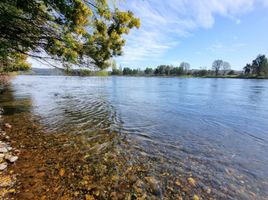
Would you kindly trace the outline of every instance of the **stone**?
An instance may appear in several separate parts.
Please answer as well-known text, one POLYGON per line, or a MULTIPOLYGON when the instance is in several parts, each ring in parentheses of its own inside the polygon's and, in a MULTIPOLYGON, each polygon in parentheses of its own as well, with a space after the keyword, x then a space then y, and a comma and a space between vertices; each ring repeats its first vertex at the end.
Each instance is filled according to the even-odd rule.
POLYGON ((198 196, 195 194, 192 199, 195 200, 199 200, 200 199, 199 196, 198 196))
POLYGON ((18 158, 18 156, 7 155, 6 154, 5 159, 12 163, 14 163, 18 158))
POLYGON ((7 153, 8 151, 6 147, 1 147, 0 149, 0 153, 7 153))
POLYGON ((88 200, 95 200, 95 198, 93 196, 89 195, 85 195, 85 199, 88 200))
POLYGON ((148 183, 153 193, 157 195, 160 194, 160 190, 158 185, 158 181, 153 177, 145 177, 145 179, 148 183))
POLYGON ((181 182, 178 180, 174 183, 178 186, 181 186, 181 182))
POLYGON ((189 184, 194 187, 196 186, 196 181, 192 178, 191 177, 187 179, 189 184))
POLYGON ((0 169, 1 171, 6 169, 7 167, 7 163, 1 163, 0 165, 0 169))
POLYGON ((0 159, 5 157, 5 154, 1 153, 0 154, 0 159))
POLYGON ((135 183, 137 181, 137 177, 134 175, 130 174, 127 176, 129 180, 131 183, 135 183))
POLYGON ((4 126, 9 129, 13 128, 12 127, 9 123, 5 123, 4 126))
POLYGON ((63 168, 61 168, 59 172, 59 174, 61 177, 64 176, 65 172, 65 169, 63 168))

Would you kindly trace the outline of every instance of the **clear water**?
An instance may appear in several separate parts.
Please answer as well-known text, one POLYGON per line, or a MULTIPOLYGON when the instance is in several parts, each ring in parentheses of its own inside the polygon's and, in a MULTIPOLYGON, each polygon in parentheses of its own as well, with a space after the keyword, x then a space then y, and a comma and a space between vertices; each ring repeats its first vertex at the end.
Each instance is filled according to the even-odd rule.
MULTIPOLYGON (((128 141, 126 149, 134 149, 127 154, 130 163, 137 162, 147 162, 151 163, 148 173, 160 181, 159 185, 160 189, 159 198, 170 197, 165 184, 160 183, 167 181, 162 176, 163 172, 168 172, 171 177, 180 176, 186 180, 188 176, 194 177, 200 190, 194 192, 207 191, 203 188, 208 187, 212 189, 211 195, 216 198, 245 199, 268 199, 268 80, 220 79, 178 78, 110 77, 18 76, 12 81, 13 102, 25 100, 31 103, 30 107, 17 106, 5 107, 6 114, 11 114, 17 112, 30 112, 49 131, 54 133, 63 132, 89 137, 89 133, 93 131, 106 131, 118 133, 118 137, 127 137, 128 141), (140 154, 147 159, 140 160, 140 154)), ((197 194, 204 198, 209 194, 197 194)))

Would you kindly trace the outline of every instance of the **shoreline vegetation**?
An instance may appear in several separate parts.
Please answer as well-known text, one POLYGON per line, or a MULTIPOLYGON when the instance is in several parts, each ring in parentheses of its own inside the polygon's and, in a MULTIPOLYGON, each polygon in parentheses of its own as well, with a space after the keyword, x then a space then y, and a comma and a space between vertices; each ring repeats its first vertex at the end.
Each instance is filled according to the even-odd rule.
POLYGON ((170 77, 193 78, 226 78, 249 79, 268 79, 268 61, 265 55, 258 55, 257 58, 252 61, 252 64, 248 64, 241 70, 235 70, 231 69, 231 65, 227 62, 222 60, 215 60, 212 64, 211 70, 205 67, 198 69, 190 69, 190 63, 182 62, 179 67, 171 65, 160 65, 155 68, 150 68, 148 67, 144 70, 126 67, 117 67, 115 61, 111 63, 111 70, 91 70, 87 68, 66 69, 62 68, 48 68, 50 69, 35 68, 25 71, 21 71, 16 74, 31 75, 56 75, 79 76, 121 76, 144 77, 170 77))

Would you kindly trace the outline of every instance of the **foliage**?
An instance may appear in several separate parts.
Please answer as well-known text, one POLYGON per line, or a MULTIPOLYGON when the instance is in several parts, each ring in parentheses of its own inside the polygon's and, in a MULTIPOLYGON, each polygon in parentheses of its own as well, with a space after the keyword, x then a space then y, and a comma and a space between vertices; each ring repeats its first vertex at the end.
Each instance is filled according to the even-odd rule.
POLYGON ((252 68, 253 72, 259 76, 264 76, 268 75, 268 61, 265 55, 258 55, 257 58, 252 61, 252 68))
POLYGON ((19 53, 11 53, 13 54, 9 56, 4 58, 2 57, 0 57, 0 72, 5 72, 22 71, 26 71, 30 69, 31 67, 31 66, 27 61, 27 56, 19 53))
POLYGON ((258 55, 257 58, 252 61, 252 64, 247 64, 244 68, 245 74, 250 74, 250 73, 254 75, 261 76, 268 76, 268 61, 265 55, 258 55))
POLYGON ((108 76, 108 71, 104 70, 102 70, 95 72, 95 74, 93 75, 98 76, 108 76))
POLYGON ((62 62, 64 66, 69 67, 73 65, 86 66, 84 67, 94 66, 103 69, 109 66, 108 62, 111 57, 121 55, 123 45, 126 43, 122 36, 129 33, 130 29, 140 26, 139 20, 129 11, 121 11, 117 8, 113 9, 106 0, 61 0, 57 1, 51 0, 2 0, 0 3, 0 61, 8 59, 15 59, 14 54, 18 53, 40 59, 45 59, 46 55, 55 60, 62 62))
POLYGON ((148 67, 144 70, 144 73, 147 75, 152 75, 153 73, 153 69, 148 67))
POLYGON ((190 64, 186 62, 182 62, 180 65, 180 68, 182 68, 184 72, 188 72, 190 68, 190 64))
POLYGON ((122 75, 122 70, 117 68, 116 62, 114 60, 112 63, 112 70, 111 75, 122 75))
POLYGON ((88 76, 92 75, 92 74, 91 70, 87 69, 80 69, 79 71, 79 75, 82 76, 88 76))
POLYGON ((123 69, 123 75, 138 75, 139 71, 138 69, 132 69, 127 67, 123 69))
POLYGON ((199 69, 201 70, 197 70, 193 72, 193 76, 196 76, 201 77, 206 76, 210 74, 210 71, 209 71, 205 69, 199 69))
MULTIPOLYGON (((175 67, 171 65, 161 65, 159 66, 154 70, 154 74, 157 75, 167 75, 165 76, 172 75, 172 76, 179 75, 183 75, 187 74, 187 70, 186 72, 184 66, 176 67, 175 67)), ((189 68, 188 69, 189 71, 189 68)))
POLYGON ((235 71, 234 70, 230 70, 227 75, 235 75, 235 71))

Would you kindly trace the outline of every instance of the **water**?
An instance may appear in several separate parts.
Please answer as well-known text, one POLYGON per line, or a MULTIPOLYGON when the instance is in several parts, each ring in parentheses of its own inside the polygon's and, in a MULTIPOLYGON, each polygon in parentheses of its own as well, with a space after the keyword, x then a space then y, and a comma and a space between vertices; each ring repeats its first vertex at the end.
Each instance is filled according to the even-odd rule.
MULTIPOLYGON (((187 198, 197 195, 202 198, 243 199, 268 199, 268 81, 264 80, 182 78, 104 77, 24 76, 18 76, 12 82, 11 90, 13 96, 2 95, 0 102, 4 108, 6 115, 13 115, 17 113, 29 113, 49 132, 54 134, 63 133, 80 137, 81 146, 85 146, 93 140, 98 142, 89 147, 99 151, 106 148, 114 154, 118 163, 116 172, 118 176, 126 176, 119 170, 126 170, 127 167, 141 165, 144 169, 143 173, 136 171, 132 173, 146 185, 142 187, 149 197, 162 198, 174 198, 178 195, 187 198), (104 138, 111 134, 116 143, 107 142, 104 138), (196 184, 189 184, 189 176, 195 180, 196 184), (108 134, 102 137, 97 136, 99 132, 108 134), (179 180, 183 186, 175 183, 179 180)), ((138 192, 130 189, 132 195, 139 196, 138 192)), ((83 148, 83 154, 91 150, 83 148)), ((107 174, 102 176, 111 176, 107 174)), ((106 188, 102 190, 110 190, 106 188)))

